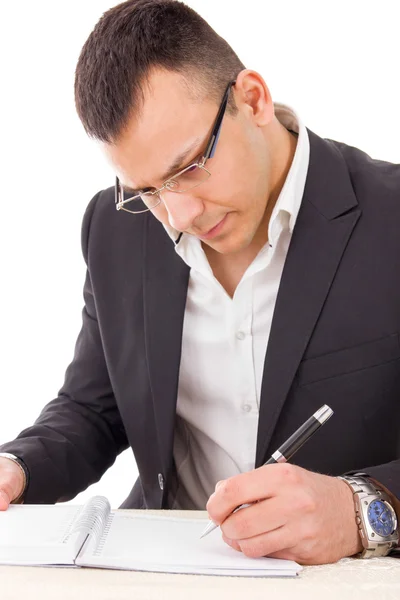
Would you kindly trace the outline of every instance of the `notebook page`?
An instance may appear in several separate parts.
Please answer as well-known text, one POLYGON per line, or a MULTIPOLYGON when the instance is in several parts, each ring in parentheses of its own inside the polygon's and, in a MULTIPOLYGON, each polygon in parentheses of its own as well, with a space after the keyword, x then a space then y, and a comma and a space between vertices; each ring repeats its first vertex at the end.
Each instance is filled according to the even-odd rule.
POLYGON ((10 505, 7 511, 0 512, 0 564, 17 564, 28 565, 51 564, 74 564, 74 559, 82 543, 78 534, 67 536, 68 532, 83 507, 76 505, 61 505, 10 505))
POLYGON ((302 568, 294 562, 267 558, 252 559, 234 550, 223 542, 220 530, 216 530, 201 540, 200 536, 208 521, 204 519, 181 518, 165 516, 143 515, 112 512, 106 531, 106 535, 96 549, 88 547, 78 558, 75 564, 90 566, 139 570, 186 573, 201 573, 249 575, 268 575, 269 570, 276 572, 282 571, 282 575, 295 574, 302 568))

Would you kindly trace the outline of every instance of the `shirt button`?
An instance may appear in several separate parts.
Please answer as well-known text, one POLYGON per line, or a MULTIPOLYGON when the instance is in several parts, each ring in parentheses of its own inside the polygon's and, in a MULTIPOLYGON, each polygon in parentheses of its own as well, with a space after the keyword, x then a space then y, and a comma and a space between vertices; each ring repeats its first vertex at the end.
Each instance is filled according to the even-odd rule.
POLYGON ((244 332, 242 331, 238 331, 236 334, 236 338, 240 340, 244 340, 245 336, 246 337, 244 332))
POLYGON ((164 488, 164 479, 162 474, 160 472, 158 475, 158 481, 160 489, 163 490, 164 488))
POLYGON ((247 404, 243 405, 243 411, 248 413, 249 412, 253 409, 252 408, 250 404, 247 404))

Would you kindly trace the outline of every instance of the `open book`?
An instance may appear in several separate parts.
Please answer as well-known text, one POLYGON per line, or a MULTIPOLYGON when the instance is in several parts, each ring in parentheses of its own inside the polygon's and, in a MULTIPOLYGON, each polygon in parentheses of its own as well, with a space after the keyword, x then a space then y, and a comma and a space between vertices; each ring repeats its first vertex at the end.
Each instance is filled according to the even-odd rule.
POLYGON ((301 570, 301 566, 291 561, 268 558, 250 558, 232 549, 223 542, 219 528, 200 540, 201 534, 208 521, 204 519, 174 517, 171 511, 164 516, 152 515, 145 511, 135 512, 120 512, 111 510, 109 502, 104 496, 95 496, 82 505, 10 505, 8 510, 0 513, 0 564, 21 565, 91 567, 171 573, 181 573, 261 577, 272 576, 294 576, 301 570))

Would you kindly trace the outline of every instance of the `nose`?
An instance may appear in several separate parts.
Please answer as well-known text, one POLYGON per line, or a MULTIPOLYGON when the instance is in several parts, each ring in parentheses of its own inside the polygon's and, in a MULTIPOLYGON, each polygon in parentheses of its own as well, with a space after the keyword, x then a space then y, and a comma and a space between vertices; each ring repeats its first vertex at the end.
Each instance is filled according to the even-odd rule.
POLYGON ((175 229, 179 231, 188 231, 195 220, 203 213, 204 209, 203 202, 190 193, 178 193, 166 190, 161 193, 163 203, 167 211, 169 224, 175 229))

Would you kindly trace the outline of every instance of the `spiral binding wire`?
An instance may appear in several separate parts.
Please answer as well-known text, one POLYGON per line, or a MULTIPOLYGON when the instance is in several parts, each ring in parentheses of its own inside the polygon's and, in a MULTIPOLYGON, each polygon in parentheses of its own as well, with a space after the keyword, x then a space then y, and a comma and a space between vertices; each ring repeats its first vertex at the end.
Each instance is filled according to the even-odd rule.
POLYGON ((73 523, 66 537, 63 541, 67 541, 70 537, 76 533, 86 532, 94 543, 96 546, 101 536, 103 531, 106 526, 111 509, 108 499, 102 496, 94 496, 83 506, 81 511, 73 523))
POLYGON ((102 534, 93 552, 93 556, 100 556, 102 553, 106 540, 112 524, 114 516, 114 514, 110 513, 112 514, 109 514, 107 522, 102 534))

